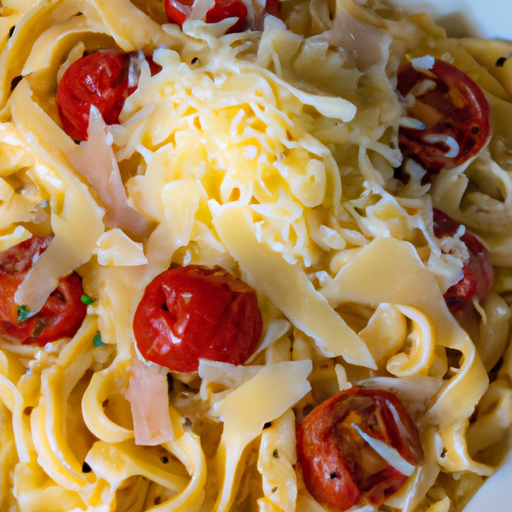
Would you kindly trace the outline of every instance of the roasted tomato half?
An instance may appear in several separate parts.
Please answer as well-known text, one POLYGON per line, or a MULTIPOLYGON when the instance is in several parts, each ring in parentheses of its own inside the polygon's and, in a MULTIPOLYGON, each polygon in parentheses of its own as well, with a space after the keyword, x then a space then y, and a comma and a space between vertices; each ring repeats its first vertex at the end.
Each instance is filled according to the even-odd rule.
POLYGON ((241 365, 253 354, 262 333, 262 320, 255 291, 242 281, 236 278, 220 267, 209 268, 194 265, 169 269, 155 277, 147 287, 135 313, 133 325, 135 338, 140 352, 146 359, 178 372, 195 372, 198 368, 198 360, 201 358, 241 365))
MULTIPOLYGON (((469 253, 469 259, 465 262, 462 270, 463 274, 462 278, 448 289, 444 295, 447 304, 453 313, 464 311, 466 307, 471 306, 473 298, 480 300, 484 299, 489 293, 493 285, 494 279, 494 271, 490 255, 488 251, 482 243, 470 231, 466 230, 460 238, 467 248, 469 253)), ((446 236, 453 236, 459 229, 461 225, 443 212, 434 208, 433 215, 433 223, 434 233, 437 238, 442 238, 446 236)))
POLYGON ((416 119, 424 124, 424 129, 401 127, 399 133, 399 143, 405 158, 412 158, 417 161, 433 176, 443 169, 450 169, 460 165, 477 154, 485 146, 490 134, 489 106, 484 94, 478 85, 459 69, 440 60, 436 60, 431 69, 424 72, 414 68, 411 63, 399 70, 397 87, 402 96, 412 95, 415 103, 408 108, 408 116, 416 119))
POLYGON ((15 303, 15 295, 16 291, 37 259, 49 245, 51 238, 34 235, 29 239, 5 251, 0 254, 0 333, 16 339, 23 344, 37 344, 41 346, 64 337, 72 337, 80 327, 86 314, 86 306, 82 303, 81 298, 84 292, 80 278, 75 272, 61 279, 57 288, 49 297, 41 310, 33 315, 28 311, 15 303))
MULTIPOLYGON (((217 23, 228 18, 238 18, 238 21, 229 29, 228 33, 233 33, 242 32, 249 29, 248 16, 248 10, 246 4, 241 0, 214 0, 213 6, 200 18, 207 23, 217 23)), ((199 2, 192 0, 165 0, 165 8, 169 20, 181 25, 191 16, 194 4, 199 2)), ((280 18, 280 4, 279 0, 267 0, 263 12, 256 14, 260 16, 269 14, 280 18)))
POLYGON ((378 507, 402 487, 408 478, 375 450, 363 437, 375 439, 392 448, 399 458, 412 467, 422 463, 424 455, 417 429, 401 401, 393 394, 387 391, 355 387, 332 396, 315 409, 299 424, 297 431, 297 455, 304 482, 308 490, 315 499, 329 510, 343 512, 357 505, 369 503, 378 507))
MULTIPOLYGON (((129 84, 129 72, 130 60, 137 58, 136 54, 125 54, 115 50, 102 50, 82 57, 70 65, 64 73, 59 83, 57 91, 57 104, 60 117, 65 132, 75 140, 87 140, 90 109, 93 104, 100 112, 106 124, 110 125, 118 123, 120 113, 127 98, 137 89, 136 85, 129 84)), ((157 73, 161 68, 148 57, 147 58, 152 74, 157 73)))

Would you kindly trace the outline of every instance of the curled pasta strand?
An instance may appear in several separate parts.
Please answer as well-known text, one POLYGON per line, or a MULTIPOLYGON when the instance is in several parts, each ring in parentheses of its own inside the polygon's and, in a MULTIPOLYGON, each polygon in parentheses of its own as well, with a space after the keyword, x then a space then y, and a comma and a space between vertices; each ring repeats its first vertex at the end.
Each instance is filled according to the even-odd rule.
POLYGON ((494 469, 487 465, 474 461, 469 454, 466 438, 466 432, 468 427, 469 421, 467 420, 462 422, 453 424, 447 428, 440 430, 440 435, 445 449, 445 453, 438 457, 438 461, 443 469, 451 472, 464 471, 470 471, 478 475, 485 476, 493 475, 494 469))
MULTIPOLYGON (((258 462, 258 471, 262 474, 263 483, 264 501, 268 500, 284 512, 295 512, 295 506, 297 494, 297 479, 294 467, 296 461, 295 414, 289 409, 283 416, 272 422, 271 426, 263 431, 260 447, 258 462)), ((268 507, 258 502, 261 511, 268 507)))
POLYGON ((390 304, 382 303, 377 308, 364 329, 358 333, 359 335, 367 345, 372 355, 379 367, 383 367, 391 356, 397 353, 404 343, 407 335, 407 328, 406 317, 398 307, 390 304))
POLYGON ((110 367, 94 374, 89 385, 84 394, 82 404, 82 413, 86 424, 89 430, 99 439, 105 442, 112 443, 125 441, 134 437, 134 431, 117 424, 108 417, 103 405, 115 388, 115 381, 127 368, 130 361, 119 358, 114 361, 110 367))
POLYGON ((69 408, 68 399, 73 389, 92 363, 93 338, 97 330, 96 320, 91 317, 86 317, 85 321, 73 339, 62 351, 56 363, 52 366, 43 370, 41 377, 41 400, 31 413, 31 426, 34 443, 40 464, 51 477, 64 488, 78 492, 89 485, 92 479, 82 472, 82 463, 77 461, 70 446, 66 430, 66 418, 69 408))
POLYGON ((478 415, 476 421, 470 425, 467 431, 467 440, 469 449, 469 453, 473 456, 478 452, 501 440, 507 432, 512 423, 512 389, 506 380, 497 380, 490 384, 488 389, 480 402, 478 415))
POLYGON ((408 318, 412 320, 413 328, 407 339, 412 343, 408 355, 402 352, 390 358, 386 366, 387 370, 392 374, 399 377, 403 377, 415 375, 427 375, 434 358, 435 341, 432 327, 427 317, 417 309, 406 306, 397 305, 397 309, 408 318))
POLYGON ((477 344, 478 351, 487 372, 490 372, 499 360, 505 349, 509 336, 509 322, 511 315, 510 307, 503 298, 499 296, 496 292, 491 291, 483 305, 487 322, 482 321, 480 325, 480 335, 477 344))

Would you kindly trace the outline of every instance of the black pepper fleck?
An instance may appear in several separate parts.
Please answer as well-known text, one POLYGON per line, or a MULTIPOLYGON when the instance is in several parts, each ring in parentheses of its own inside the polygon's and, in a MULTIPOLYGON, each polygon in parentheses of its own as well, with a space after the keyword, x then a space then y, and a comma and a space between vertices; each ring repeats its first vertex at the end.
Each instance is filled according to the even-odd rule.
POLYGON ((13 78, 11 82, 11 91, 13 91, 19 83, 23 78, 24 77, 20 75, 13 78))
POLYGON ((273 457, 277 459, 279 459, 279 454, 278 449, 275 449, 273 452, 273 457))
POLYGON ((331 472, 330 477, 331 480, 339 478, 338 477, 338 475, 336 473, 332 473, 331 472))
POLYGON ((169 458, 166 456, 162 456, 160 459, 163 464, 168 464, 169 462, 169 458))
POLYGON ((90 466, 85 462, 84 462, 82 466, 82 472, 85 473, 90 473, 92 470, 90 466))
POLYGON ((271 491, 273 493, 275 493, 277 491, 278 487, 273 487, 271 491))
POLYGON ((302 410, 303 414, 306 415, 310 413, 314 408, 315 407, 311 404, 307 404, 309 405, 304 406, 302 410))
POLYGON ((263 426, 263 430, 270 428, 272 425, 272 423, 270 422, 266 422, 263 426))
POLYGON ((506 61, 508 60, 507 57, 502 57, 498 58, 495 64, 496 67, 503 67, 506 61))
POLYGON ((9 38, 11 38, 15 30, 16 26, 12 26, 9 31, 9 38))
POLYGON ((471 133, 475 135, 479 133, 480 132, 480 128, 478 127, 474 127, 471 129, 471 133))
POLYGON ((195 57, 191 60, 191 64, 194 65, 198 63, 199 62, 199 58, 195 57))

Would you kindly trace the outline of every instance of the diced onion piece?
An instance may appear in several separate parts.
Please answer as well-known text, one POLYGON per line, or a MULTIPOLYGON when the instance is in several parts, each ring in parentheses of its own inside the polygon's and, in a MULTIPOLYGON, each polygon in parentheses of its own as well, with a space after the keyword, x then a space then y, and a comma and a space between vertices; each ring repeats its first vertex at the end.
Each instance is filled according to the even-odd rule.
POLYGON ((423 130, 425 129, 425 124, 419 120, 416 119, 411 117, 402 117, 399 121, 399 126, 402 127, 423 130))
POLYGON ((405 460, 396 449, 382 441, 374 438, 365 433, 357 424, 352 424, 362 438, 390 465, 406 476, 410 476, 415 472, 416 467, 405 460))
POLYGON ((212 9, 215 5, 215 0, 195 0, 192 5, 192 7, 188 19, 193 20, 206 20, 206 15, 210 9, 212 9))
POLYGON ((146 365, 135 356, 132 359, 131 372, 128 389, 126 396, 131 405, 136 445, 155 446, 170 441, 174 438, 174 433, 169 412, 167 373, 155 364, 146 365))
POLYGON ((427 55, 420 58, 416 58, 411 61, 413 68, 417 71, 425 73, 431 75, 430 71, 433 67, 435 63, 435 58, 429 55, 427 55))
POLYGON ((458 142, 452 137, 445 134, 429 134, 424 137, 425 141, 431 144, 439 143, 440 142, 446 145, 450 148, 448 152, 444 154, 446 158, 454 158, 458 156, 460 149, 458 142))
POLYGON ((149 223, 143 216, 129 205, 117 162, 112 147, 112 137, 108 130, 101 114, 95 106, 91 106, 88 131, 89 137, 88 142, 83 142, 72 152, 67 155, 76 170, 87 178, 91 186, 103 201, 107 211, 104 221, 107 226, 120 228, 141 236, 146 234, 149 223))

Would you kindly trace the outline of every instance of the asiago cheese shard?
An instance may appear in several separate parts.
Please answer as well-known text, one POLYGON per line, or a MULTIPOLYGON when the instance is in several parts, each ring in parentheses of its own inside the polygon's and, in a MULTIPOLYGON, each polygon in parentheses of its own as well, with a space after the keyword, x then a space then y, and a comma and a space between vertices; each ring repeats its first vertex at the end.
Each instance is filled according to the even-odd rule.
POLYGON ((320 293, 316 291, 302 269, 288 263, 280 256, 258 242, 252 228, 248 210, 244 208, 229 208, 220 213, 214 220, 214 224, 223 243, 239 264, 248 282, 254 287, 269 297, 289 319, 297 327, 313 338, 325 353, 331 356, 342 356, 347 362, 372 368, 377 368, 366 345, 360 338, 345 322, 320 293))

